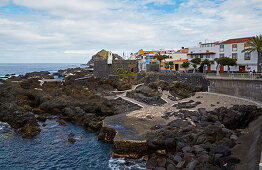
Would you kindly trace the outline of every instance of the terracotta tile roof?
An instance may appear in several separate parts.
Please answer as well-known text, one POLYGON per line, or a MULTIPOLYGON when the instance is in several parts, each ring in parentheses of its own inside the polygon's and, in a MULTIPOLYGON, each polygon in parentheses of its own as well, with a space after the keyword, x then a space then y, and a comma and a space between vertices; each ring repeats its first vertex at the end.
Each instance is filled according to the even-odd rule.
POLYGON ((168 61, 170 60, 166 61, 165 60, 161 62, 164 62, 162 63, 171 62, 185 62, 189 60, 172 60, 168 61))
POLYGON ((194 55, 207 54, 217 54, 214 52, 204 52, 202 53, 188 53, 188 55, 194 55))
POLYGON ((218 44, 228 44, 239 43, 248 42, 251 40, 249 39, 253 37, 244 37, 246 38, 241 38, 231 39, 224 41, 218 44))

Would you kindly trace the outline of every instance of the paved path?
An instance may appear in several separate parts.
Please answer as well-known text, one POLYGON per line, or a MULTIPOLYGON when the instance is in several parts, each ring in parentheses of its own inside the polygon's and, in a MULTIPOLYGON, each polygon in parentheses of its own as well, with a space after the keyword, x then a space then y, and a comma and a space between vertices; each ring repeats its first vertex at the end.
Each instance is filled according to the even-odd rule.
MULTIPOLYGON (((205 92, 198 92, 193 96, 186 99, 175 101, 169 99, 168 96, 172 96, 169 92, 169 91, 164 90, 163 92, 162 90, 162 94, 161 98, 167 102, 162 106, 160 106, 170 110, 171 111, 175 111, 179 110, 175 107, 171 107, 175 104, 186 102, 192 100, 196 102, 200 102, 202 103, 197 106, 188 110, 196 110, 199 108, 205 108, 209 111, 223 106, 226 107, 231 107, 236 104, 241 105, 257 105, 258 107, 262 107, 262 104, 260 103, 255 102, 251 100, 232 96, 221 94, 205 92)), ((153 106, 138 101, 132 98, 127 97, 126 94, 129 91, 135 90, 138 86, 142 85, 144 84, 137 84, 139 85, 134 85, 130 90, 123 91, 123 93, 121 94, 116 95, 116 98, 121 98, 128 101, 138 105, 143 108, 149 108, 153 106)))
POLYGON ((173 96, 169 93, 169 91, 164 90, 161 98, 167 102, 167 103, 163 105, 163 107, 170 108, 176 103, 178 102, 176 101, 171 100, 167 97, 169 96, 173 96))
POLYGON ((134 99, 128 97, 127 98, 126 93, 134 90, 139 86, 144 84, 139 84, 137 85, 133 85, 131 89, 129 90, 124 91, 124 93, 116 95, 116 98, 121 98, 130 102, 136 104, 141 107, 144 108, 149 107, 151 106, 144 103, 138 101, 134 99))

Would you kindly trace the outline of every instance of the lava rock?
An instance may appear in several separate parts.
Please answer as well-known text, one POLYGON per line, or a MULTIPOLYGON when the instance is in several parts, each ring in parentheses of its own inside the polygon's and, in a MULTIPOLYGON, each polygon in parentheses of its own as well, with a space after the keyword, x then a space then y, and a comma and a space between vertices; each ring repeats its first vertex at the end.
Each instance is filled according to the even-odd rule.
POLYGON ((69 143, 74 144, 76 141, 77 140, 73 138, 69 138, 68 141, 69 143))

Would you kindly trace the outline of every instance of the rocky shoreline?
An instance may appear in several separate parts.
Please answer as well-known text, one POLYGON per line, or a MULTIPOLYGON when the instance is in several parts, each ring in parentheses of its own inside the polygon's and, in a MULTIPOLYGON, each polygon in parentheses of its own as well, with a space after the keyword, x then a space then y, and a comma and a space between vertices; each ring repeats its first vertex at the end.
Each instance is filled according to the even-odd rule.
MULTIPOLYGON (((113 151, 113 155, 122 157, 139 158, 143 156, 146 163, 147 169, 163 170, 182 169, 234 169, 235 165, 240 162, 240 158, 231 156, 231 151, 237 143, 238 139, 241 135, 243 129, 247 128, 250 123, 258 118, 262 113, 262 109, 254 105, 235 105, 231 107, 219 107, 208 111, 204 108, 199 108, 196 110, 188 110, 197 106, 202 103, 192 101, 180 102, 180 100, 185 99, 196 94, 196 92, 202 91, 203 87, 196 87, 177 82, 170 83, 162 81, 141 85, 132 90, 132 85, 124 82, 115 80, 94 78, 89 71, 80 68, 61 70, 56 73, 52 74, 48 72, 37 72, 29 73, 24 76, 5 75, 6 78, 1 80, 0 91, 0 121, 5 122, 22 134, 22 138, 33 138, 42 132, 38 122, 44 122, 48 119, 56 119, 61 126, 64 126, 66 121, 82 126, 89 130, 98 134, 98 139, 114 144, 113 151), (152 114, 147 114, 143 117, 136 118, 129 115, 130 112, 134 114, 142 107, 123 99, 117 96, 117 91, 122 92, 128 90, 125 95, 149 106, 149 113, 160 112, 161 122, 157 121, 152 114), (167 97, 172 101, 179 101, 171 107, 178 109, 177 111, 167 111, 165 108, 166 101, 161 98, 163 91, 167 91, 171 94, 167 97), (59 77, 59 80, 53 81, 55 77, 59 77), (142 132, 138 127, 143 127, 142 132), (122 134, 126 134, 122 139, 122 134)), ((74 138, 74 134, 68 135, 68 142, 73 143, 77 142, 74 138)))
POLYGON ((38 72, 28 73, 24 76, 6 75, 6 79, 2 80, 3 83, 0 87, 0 121, 6 122, 10 124, 12 128, 16 129, 21 133, 24 138, 31 138, 37 135, 41 132, 38 121, 45 122, 46 119, 50 119, 57 118, 58 122, 63 126, 63 121, 68 121, 85 127, 90 130, 96 132, 100 130, 104 117, 130 111, 135 109, 139 109, 140 107, 128 104, 126 102, 119 100, 109 100, 104 98, 102 94, 115 90, 121 90, 131 88, 131 85, 111 80, 106 80, 93 78, 87 70, 87 72, 83 69, 77 68, 73 69, 61 70, 54 74, 50 74, 49 72, 38 72), (54 81, 54 76, 63 77, 64 81, 54 81), (41 82, 43 79, 47 80, 42 85, 41 82))

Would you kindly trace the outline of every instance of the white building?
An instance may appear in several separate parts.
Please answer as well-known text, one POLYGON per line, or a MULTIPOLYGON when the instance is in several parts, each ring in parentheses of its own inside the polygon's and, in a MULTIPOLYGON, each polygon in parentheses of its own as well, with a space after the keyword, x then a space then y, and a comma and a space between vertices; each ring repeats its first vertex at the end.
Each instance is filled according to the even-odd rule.
POLYGON ((211 65, 208 69, 211 70, 216 70, 216 64, 214 60, 216 58, 218 58, 219 49, 218 48, 217 43, 204 43, 206 44, 199 43, 199 47, 195 47, 189 48, 188 53, 188 60, 190 61, 195 58, 201 58, 202 61, 206 59, 208 59, 210 61, 211 65))
POLYGON ((167 61, 181 60, 182 61, 183 60, 187 60, 188 58, 188 54, 186 53, 177 53, 175 54, 171 55, 173 56, 169 56, 171 57, 164 60, 166 61, 169 62, 167 61))
POLYGON ((164 60, 166 60, 166 61, 183 60, 187 60, 188 58, 187 52, 188 54, 188 49, 183 47, 181 49, 177 51, 173 50, 167 50, 165 51, 165 55, 169 56, 169 58, 164 60))
MULTIPOLYGON (((232 71, 253 71, 253 70, 257 71, 257 64, 258 56, 257 52, 247 53, 242 53, 242 50, 249 47, 247 47, 246 42, 250 42, 250 37, 246 37, 248 38, 244 38, 230 39, 225 41, 212 43, 206 43, 204 44, 200 43, 199 47, 195 47, 189 48, 189 50, 188 57, 189 61, 197 57, 202 59, 200 60, 204 60, 206 59, 210 60, 211 66, 207 69, 214 71, 216 70, 216 66, 217 66, 216 62, 213 60, 216 58, 225 57, 229 57, 237 60, 237 66, 234 66, 230 67, 231 72, 232 71)), ((221 71, 227 71, 227 67, 226 67, 221 66, 221 71)))
MULTIPOLYGON (((257 71, 257 66, 258 56, 257 52, 247 53, 249 52, 243 53, 242 54, 242 50, 248 48, 246 42, 249 42, 251 37, 246 38, 230 39, 229 39, 218 44, 219 48, 219 57, 226 56, 224 57, 229 57, 237 60, 237 66, 231 67, 230 70, 233 71, 253 71, 253 70, 257 71)), ((227 68, 224 69, 227 70, 227 68)))

